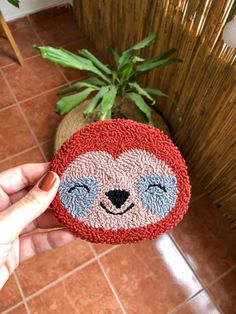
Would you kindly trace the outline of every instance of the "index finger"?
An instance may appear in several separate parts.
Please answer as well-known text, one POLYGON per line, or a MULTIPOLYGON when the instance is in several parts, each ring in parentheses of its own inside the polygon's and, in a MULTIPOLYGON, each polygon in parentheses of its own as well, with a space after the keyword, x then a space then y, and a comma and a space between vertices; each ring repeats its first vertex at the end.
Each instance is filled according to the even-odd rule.
POLYGON ((0 174, 0 189, 2 189, 6 194, 10 194, 15 193, 24 188, 30 186, 35 185, 38 180, 48 171, 49 167, 49 163, 28 163, 30 164, 25 164, 5 171, 1 173, 0 174))

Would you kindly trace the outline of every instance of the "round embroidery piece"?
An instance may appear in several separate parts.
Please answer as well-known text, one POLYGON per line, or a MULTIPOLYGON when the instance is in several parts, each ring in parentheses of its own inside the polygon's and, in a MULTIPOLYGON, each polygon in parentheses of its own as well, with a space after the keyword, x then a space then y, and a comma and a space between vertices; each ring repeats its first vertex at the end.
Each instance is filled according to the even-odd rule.
POLYGON ((68 140, 64 143, 55 156, 51 164, 51 170, 59 175, 61 182, 57 194, 52 203, 54 214, 68 229, 79 237, 97 243, 103 242, 112 244, 137 242, 143 239, 152 239, 174 227, 183 217, 188 208, 190 196, 190 185, 185 162, 176 146, 172 142, 163 132, 155 128, 131 120, 116 119, 96 122, 86 126, 77 132, 68 140))

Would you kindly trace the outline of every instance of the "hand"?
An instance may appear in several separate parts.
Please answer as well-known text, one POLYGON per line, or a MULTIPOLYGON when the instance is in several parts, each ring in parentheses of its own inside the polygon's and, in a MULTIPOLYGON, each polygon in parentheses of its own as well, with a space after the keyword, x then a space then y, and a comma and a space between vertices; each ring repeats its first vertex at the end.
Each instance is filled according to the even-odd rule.
POLYGON ((5 171, 0 174, 0 290, 11 274, 21 261, 28 259, 37 253, 41 252, 65 245, 75 238, 69 231, 66 231, 54 216, 52 212, 48 207, 53 199, 59 186, 59 178, 57 174, 53 172, 48 172, 49 167, 47 163, 41 163, 37 164, 27 164, 5 171), (54 230, 43 232, 35 232, 37 228, 46 229, 54 228, 54 230), (43 179, 39 180, 44 175, 43 179))

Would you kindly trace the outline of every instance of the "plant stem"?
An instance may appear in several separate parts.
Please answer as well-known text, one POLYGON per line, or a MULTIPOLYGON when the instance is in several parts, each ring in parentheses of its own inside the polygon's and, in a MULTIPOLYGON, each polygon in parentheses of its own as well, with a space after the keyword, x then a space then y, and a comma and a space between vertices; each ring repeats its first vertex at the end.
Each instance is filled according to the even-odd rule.
POLYGON ((117 96, 116 101, 113 107, 112 114, 112 118, 121 118, 122 116, 122 114, 121 109, 123 104, 123 100, 122 95, 121 97, 118 97, 117 96))

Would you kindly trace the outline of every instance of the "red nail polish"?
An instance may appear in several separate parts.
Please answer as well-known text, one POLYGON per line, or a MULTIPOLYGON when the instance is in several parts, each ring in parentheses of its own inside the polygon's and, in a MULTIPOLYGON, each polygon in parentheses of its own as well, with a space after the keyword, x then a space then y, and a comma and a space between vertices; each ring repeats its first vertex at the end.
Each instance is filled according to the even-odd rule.
POLYGON ((41 190, 45 191, 49 191, 54 185, 56 181, 56 177, 54 173, 50 171, 49 171, 40 182, 38 186, 41 190))

